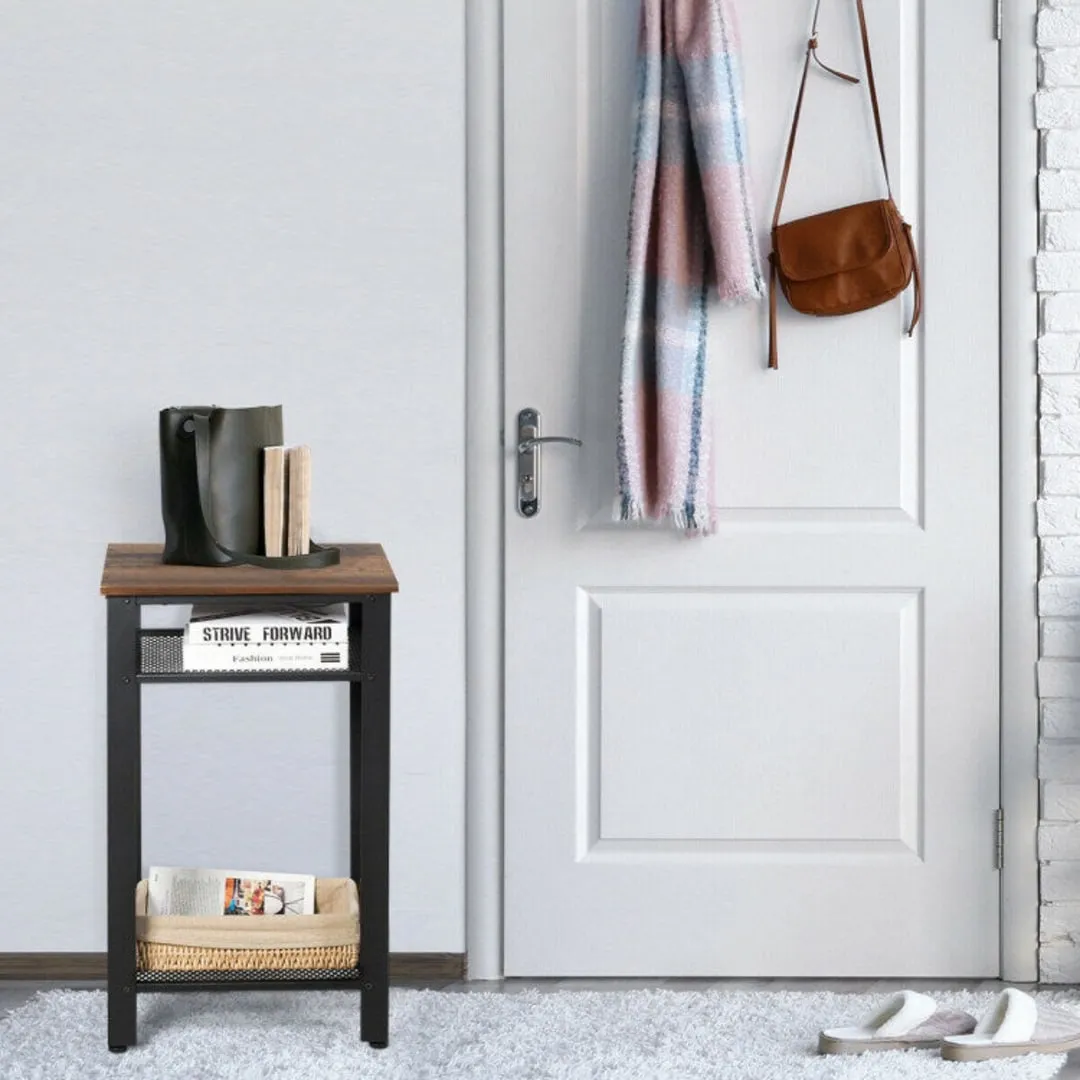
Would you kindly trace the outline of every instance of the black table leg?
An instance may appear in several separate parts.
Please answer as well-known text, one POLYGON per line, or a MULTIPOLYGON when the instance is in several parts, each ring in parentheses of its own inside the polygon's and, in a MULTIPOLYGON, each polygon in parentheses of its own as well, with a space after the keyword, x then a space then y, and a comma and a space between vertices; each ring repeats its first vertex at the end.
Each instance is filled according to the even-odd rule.
POLYGON ((110 598, 108 602, 107 653, 107 830, 108 948, 107 976, 108 996, 108 1046, 118 1052, 136 1044, 136 955, 134 897, 140 873, 141 854, 140 785, 140 689, 135 677, 138 669, 138 636, 140 613, 137 603, 131 598, 110 598))
POLYGON ((388 1043, 388 989, 389 908, 388 901, 390 747, 390 690, 391 620, 390 595, 366 597, 361 608, 361 666, 366 678, 361 682, 352 684, 350 701, 352 828, 352 872, 361 886, 361 930, 360 961, 363 973, 361 1012, 361 1039, 378 1049, 388 1043))

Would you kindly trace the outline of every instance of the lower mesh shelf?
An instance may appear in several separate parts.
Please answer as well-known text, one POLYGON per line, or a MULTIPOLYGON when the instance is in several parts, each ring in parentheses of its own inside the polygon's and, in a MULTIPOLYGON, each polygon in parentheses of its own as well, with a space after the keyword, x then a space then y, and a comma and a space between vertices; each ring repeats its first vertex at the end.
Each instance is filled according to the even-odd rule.
POLYGON ((286 981, 291 982, 341 980, 350 980, 359 978, 359 968, 344 969, 304 969, 294 970, 274 969, 254 970, 156 971, 140 970, 136 972, 136 983, 173 984, 179 983, 224 982, 269 982, 286 981))

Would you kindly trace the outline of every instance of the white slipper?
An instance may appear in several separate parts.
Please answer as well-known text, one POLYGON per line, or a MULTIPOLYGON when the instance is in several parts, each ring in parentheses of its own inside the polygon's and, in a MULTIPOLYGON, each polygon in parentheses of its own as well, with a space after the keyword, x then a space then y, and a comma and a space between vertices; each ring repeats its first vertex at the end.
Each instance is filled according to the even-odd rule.
POLYGON ((973 1031, 976 1026, 976 1019, 964 1011, 940 1009, 931 997, 907 989, 892 997, 886 1004, 854 1026, 826 1029, 820 1033, 818 1049, 820 1054, 854 1054, 866 1052, 905 1049, 937 1048, 945 1036, 961 1035, 973 1031))
POLYGON ((981 1019, 972 1034, 955 1035, 942 1039, 941 1052, 943 1058, 955 1061, 977 1061, 1036 1053, 1062 1053, 1080 1047, 1080 1015, 1069 1010, 1042 1005, 1026 993, 1012 987, 1004 989, 989 1010, 981 1019))

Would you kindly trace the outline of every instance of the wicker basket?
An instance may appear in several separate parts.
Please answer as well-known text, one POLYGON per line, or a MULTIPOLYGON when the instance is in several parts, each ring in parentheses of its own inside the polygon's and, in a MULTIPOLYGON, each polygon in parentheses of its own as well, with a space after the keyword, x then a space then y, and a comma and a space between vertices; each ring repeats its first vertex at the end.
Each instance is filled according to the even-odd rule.
POLYGON ((280 917, 247 917, 229 916, 207 917, 147 916, 147 881, 139 882, 136 892, 137 967, 142 971, 333 970, 356 969, 359 958, 359 900, 356 882, 346 879, 316 879, 315 914, 280 917))

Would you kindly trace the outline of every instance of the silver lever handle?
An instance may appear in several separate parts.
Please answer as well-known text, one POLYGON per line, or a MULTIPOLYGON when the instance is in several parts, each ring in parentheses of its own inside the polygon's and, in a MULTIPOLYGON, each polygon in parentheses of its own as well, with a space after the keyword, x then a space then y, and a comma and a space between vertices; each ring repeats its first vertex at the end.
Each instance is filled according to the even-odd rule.
POLYGON ((522 440, 518 445, 518 454, 526 454, 530 449, 538 445, 548 443, 559 443, 570 444, 579 447, 583 446, 582 440, 576 438, 563 436, 547 436, 543 437, 530 437, 522 440))
POLYGON ((536 517, 540 508, 540 448, 547 443, 561 443, 580 447, 584 444, 580 439, 564 436, 541 436, 540 431, 540 415, 536 409, 523 409, 517 416, 517 451, 518 513, 527 518, 536 517))

